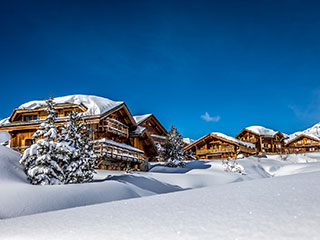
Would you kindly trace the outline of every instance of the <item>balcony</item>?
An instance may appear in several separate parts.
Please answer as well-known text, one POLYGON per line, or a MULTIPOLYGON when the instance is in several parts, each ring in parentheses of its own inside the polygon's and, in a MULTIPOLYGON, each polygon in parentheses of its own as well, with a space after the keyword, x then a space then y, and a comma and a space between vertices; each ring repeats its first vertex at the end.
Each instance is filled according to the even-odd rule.
POLYGON ((216 149, 202 149, 196 150, 196 154, 199 155, 215 154, 226 153, 234 153, 235 151, 236 150, 232 147, 224 147, 226 148, 216 149))
POLYGON ((120 143, 107 139, 103 138, 103 139, 93 141, 93 146, 94 152, 97 157, 98 161, 98 166, 102 163, 106 161, 122 161, 140 163, 144 162, 145 160, 144 152, 141 150, 125 144, 120 143))
POLYGON ((108 118, 103 121, 101 126, 100 127, 100 131, 105 131, 110 132, 123 137, 128 138, 129 134, 129 127, 122 123, 116 120, 111 118, 108 118))

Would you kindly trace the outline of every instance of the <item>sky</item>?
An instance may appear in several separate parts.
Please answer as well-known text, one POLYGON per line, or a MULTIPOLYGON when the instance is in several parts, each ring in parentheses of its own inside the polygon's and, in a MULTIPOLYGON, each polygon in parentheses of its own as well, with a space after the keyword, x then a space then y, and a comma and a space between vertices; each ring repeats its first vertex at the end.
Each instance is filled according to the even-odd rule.
POLYGON ((164 1, 80 1, 28 1, 0 0, 0 119, 8 117, 16 107, 28 101, 47 98, 52 93, 55 97, 76 94, 90 94, 125 101, 133 115, 152 112, 168 130, 173 123, 185 137, 196 139, 215 130, 233 136, 249 125, 260 125, 287 133, 305 129, 320 121, 320 2, 300 0, 232 1, 227 0, 215 1, 164 1))

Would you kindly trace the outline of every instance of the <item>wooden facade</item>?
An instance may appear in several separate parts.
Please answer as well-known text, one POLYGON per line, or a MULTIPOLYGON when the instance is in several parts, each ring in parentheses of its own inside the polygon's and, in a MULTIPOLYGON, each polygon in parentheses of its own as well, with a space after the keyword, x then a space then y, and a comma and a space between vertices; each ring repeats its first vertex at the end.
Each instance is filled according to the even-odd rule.
POLYGON ((156 146, 158 151, 158 155, 157 157, 152 159, 154 161, 159 161, 163 160, 161 156, 163 155, 164 151, 164 146, 167 134, 166 130, 163 126, 153 114, 144 114, 146 115, 134 116, 134 118, 139 127, 145 128, 150 135, 153 141, 155 146, 156 146))
POLYGON ((285 149, 285 137, 282 133, 278 132, 274 132, 271 134, 265 134, 250 130, 249 128, 245 128, 234 138, 236 138, 244 142, 252 143, 255 144, 258 154, 279 154, 284 153, 285 149))
POLYGON ((239 140, 228 136, 221 133, 211 133, 188 145, 185 149, 186 153, 191 151, 193 156, 197 159, 224 159, 229 157, 236 158, 240 154, 247 156, 256 154, 256 147, 252 144, 240 141, 239 140))
MULTIPOLYGON (((133 133, 138 127, 126 105, 124 103, 112 108, 107 112, 99 116, 87 114, 84 116, 84 120, 89 126, 93 130, 90 136, 94 144, 94 150, 98 157, 98 168, 103 169, 124 170, 129 168, 134 169, 147 170, 147 161, 156 157, 158 152, 150 135, 146 132, 137 135, 133 133), (101 142, 102 139, 106 140, 101 142)), ((0 126, 0 131, 6 131, 11 135, 10 147, 15 150, 22 152, 33 143, 32 136, 38 128, 39 124, 46 118, 47 114, 44 107, 40 107, 35 109, 16 109, 10 117, 8 122, 0 126)), ((56 121, 57 127, 67 121, 70 111, 76 110, 79 112, 86 112, 87 108, 81 105, 71 104, 60 104, 54 106, 57 112, 56 121)))
POLYGON ((300 153, 311 152, 320 151, 320 139, 317 137, 310 134, 306 134, 303 133, 299 134, 298 134, 294 137, 292 137, 287 140, 286 141, 285 148, 285 152, 288 153, 300 153))

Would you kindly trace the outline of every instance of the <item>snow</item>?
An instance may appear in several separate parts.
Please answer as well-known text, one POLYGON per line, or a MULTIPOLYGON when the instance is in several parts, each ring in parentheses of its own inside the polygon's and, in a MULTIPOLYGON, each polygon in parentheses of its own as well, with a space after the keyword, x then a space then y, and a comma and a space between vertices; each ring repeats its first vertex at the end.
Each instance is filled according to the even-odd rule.
POLYGON ((166 136, 162 136, 154 134, 151 134, 151 138, 152 137, 160 139, 166 139, 166 136))
POLYGON ((287 143, 300 136, 303 135, 310 137, 319 141, 320 141, 320 123, 318 123, 313 126, 303 131, 299 131, 292 134, 288 135, 287 139, 284 141, 287 143))
POLYGON ((255 148, 255 145, 251 143, 244 142, 240 140, 230 136, 226 135, 222 133, 216 132, 212 132, 211 134, 216 136, 219 137, 226 139, 230 141, 235 142, 241 145, 245 146, 249 148, 255 148))
POLYGON ((183 138, 183 142, 187 144, 191 144, 196 141, 190 138, 183 138))
POLYGON ((310 132, 306 132, 302 131, 303 132, 296 132, 290 135, 289 135, 287 139, 285 139, 285 143, 288 143, 297 138, 304 135, 305 136, 312 138, 318 141, 320 141, 320 138, 319 137, 315 135, 310 132))
POLYGON ((307 129, 303 131, 305 133, 314 135, 318 137, 320 137, 320 123, 318 123, 316 124, 310 128, 307 129))
POLYGON ((104 138, 102 139, 101 139, 93 141, 95 143, 104 143, 114 146, 118 147, 132 151, 138 152, 141 153, 145 153, 141 150, 133 147, 132 146, 120 143, 104 138))
POLYGON ((153 114, 146 114, 142 115, 139 115, 133 116, 134 119, 137 124, 139 124, 151 116, 153 114))
POLYGON ((221 160, 205 161, 186 161, 186 168, 167 168, 164 163, 150 163, 151 172, 134 172, 129 174, 119 171, 98 170, 93 183, 47 186, 35 186, 29 184, 18 161, 21 155, 10 149, 0 146, 0 220, 0 239, 153 239, 277 239, 318 239, 320 232, 320 212, 317 207, 320 197, 320 153, 262 156, 239 159, 238 163, 245 169, 247 175, 225 172, 221 160))
POLYGON ((139 135, 143 133, 144 132, 146 128, 141 126, 137 126, 137 128, 133 131, 129 133, 134 134, 135 134, 139 135))
POLYGON ((5 119, 0 120, 0 126, 5 124, 9 123, 9 118, 5 118, 5 119))
POLYGON ((9 141, 10 141, 10 134, 8 132, 4 131, 0 131, 0 145, 1 145, 9 141))
MULTIPOLYGON (((98 116, 102 115, 116 107, 117 107, 124 103, 121 101, 113 101, 109 99, 102 97, 91 95, 71 95, 67 96, 59 97, 54 98, 54 102, 59 105, 60 104, 73 104, 82 105, 88 109, 84 112, 83 116, 93 116, 98 115, 98 116)), ((35 100, 37 101, 32 101, 25 103, 18 107, 18 109, 34 109, 45 106, 45 100, 35 100)))
POLYGON ((272 137, 279 132, 277 131, 273 131, 275 130, 270 129, 260 126, 252 126, 245 128, 246 129, 257 134, 261 136, 267 136, 272 137))

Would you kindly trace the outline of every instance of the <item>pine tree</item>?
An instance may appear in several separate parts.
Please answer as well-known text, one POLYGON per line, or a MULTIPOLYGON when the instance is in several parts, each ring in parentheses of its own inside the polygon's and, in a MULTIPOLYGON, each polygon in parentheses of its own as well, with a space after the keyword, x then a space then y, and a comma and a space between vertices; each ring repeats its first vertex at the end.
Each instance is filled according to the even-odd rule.
POLYGON ((40 124, 38 129, 32 137, 35 140, 39 139, 33 144, 25 151, 23 156, 20 161, 21 164, 24 165, 26 173, 29 179, 32 184, 41 185, 45 185, 62 184, 64 181, 64 174, 61 168, 62 163, 61 159, 57 158, 57 145, 56 141, 59 137, 55 123, 55 115, 54 102, 52 96, 46 101, 46 111, 48 115, 44 122, 40 124))
POLYGON ((62 135, 63 135, 59 141, 60 144, 68 149, 68 156, 65 163, 63 167, 65 174, 65 183, 80 183, 89 182, 93 180, 94 170, 94 166, 95 158, 93 153, 92 146, 89 136, 91 130, 87 126, 84 122, 81 114, 76 111, 72 111, 69 116, 69 121, 61 127, 62 131, 61 130, 62 135))
POLYGON ((183 167, 184 165, 183 161, 184 159, 184 151, 183 138, 182 136, 173 125, 172 126, 166 138, 165 145, 165 152, 164 157, 167 161, 167 166, 172 167, 183 167))

